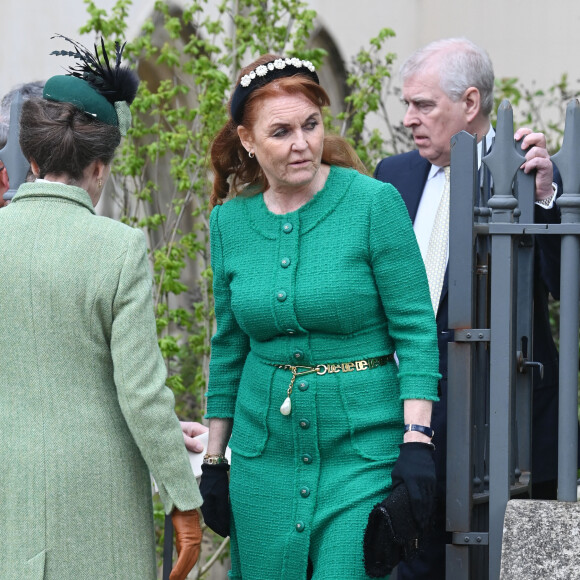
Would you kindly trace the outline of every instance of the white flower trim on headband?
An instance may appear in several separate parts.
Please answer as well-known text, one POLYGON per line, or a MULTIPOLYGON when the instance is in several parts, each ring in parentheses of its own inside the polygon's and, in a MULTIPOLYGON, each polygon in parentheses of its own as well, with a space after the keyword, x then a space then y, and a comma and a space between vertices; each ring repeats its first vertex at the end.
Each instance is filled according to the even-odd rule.
POLYGON ((292 66, 296 68, 306 67, 311 72, 315 72, 315 67, 310 61, 302 60, 295 58, 287 58, 283 59, 277 59, 274 61, 263 65, 259 65, 257 68, 241 78, 240 83, 241 87, 248 87, 256 77, 265 77, 269 71, 273 71, 275 69, 283 70, 287 66, 292 66))

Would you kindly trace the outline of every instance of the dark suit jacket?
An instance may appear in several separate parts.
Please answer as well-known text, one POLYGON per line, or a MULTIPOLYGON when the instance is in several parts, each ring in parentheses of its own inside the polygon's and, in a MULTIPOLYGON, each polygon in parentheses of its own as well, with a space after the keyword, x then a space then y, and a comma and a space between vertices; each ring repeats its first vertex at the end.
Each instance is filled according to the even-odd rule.
MULTIPOLYGON (((548 311, 548 290, 558 299, 559 295, 559 238, 555 236, 537 236, 536 243, 538 250, 536 254, 534 293, 535 306, 534 321, 534 339, 533 360, 544 363, 544 377, 541 381, 538 371, 534 369, 533 428, 532 455, 533 481, 539 482, 557 478, 558 366, 558 354, 551 335, 548 311)), ((407 206, 412 221, 414 222, 431 165, 415 150, 410 152, 383 159, 377 166, 374 176, 379 180, 393 184, 400 193, 407 206)), ((444 498, 446 459, 446 449, 448 350, 448 286, 446 273, 439 308, 436 318, 439 341, 441 384, 440 400, 433 408, 432 425, 436 433, 436 461, 440 493, 444 498)), ((550 210, 543 210, 536 205, 536 222, 559 223, 559 210, 555 207, 550 210)))

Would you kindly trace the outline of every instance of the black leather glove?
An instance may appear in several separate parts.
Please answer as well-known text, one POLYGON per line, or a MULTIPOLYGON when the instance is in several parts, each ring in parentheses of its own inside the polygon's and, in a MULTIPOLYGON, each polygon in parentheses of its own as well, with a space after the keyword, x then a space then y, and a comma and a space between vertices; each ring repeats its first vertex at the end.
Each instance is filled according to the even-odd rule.
POLYGON ((392 470, 392 481, 393 489, 400 485, 404 484, 408 490, 412 515, 421 533, 429 526, 432 519, 435 505, 436 491, 436 474, 433 456, 434 447, 431 443, 413 442, 400 444, 400 454, 392 470))
POLYGON ((412 515, 409 495, 405 485, 399 485, 391 493, 386 500, 374 506, 370 514, 364 536, 363 544, 364 562, 366 574, 373 578, 382 578, 391 572, 401 559, 408 561, 415 555, 419 548, 419 532, 412 515))
POLYGON ((225 463, 215 465, 201 464, 202 474, 199 487, 203 502, 201 509, 205 522, 209 528, 222 537, 228 536, 230 532, 229 478, 228 477, 229 465, 225 463))

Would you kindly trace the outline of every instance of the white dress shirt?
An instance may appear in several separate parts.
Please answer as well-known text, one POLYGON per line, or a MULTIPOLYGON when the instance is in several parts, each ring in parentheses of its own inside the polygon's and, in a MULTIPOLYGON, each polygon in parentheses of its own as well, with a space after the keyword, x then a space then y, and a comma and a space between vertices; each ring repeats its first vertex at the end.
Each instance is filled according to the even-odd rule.
MULTIPOLYGON (((413 226, 422 256, 424 261, 426 256, 437 210, 440 202, 444 187, 445 181, 444 171, 442 167, 432 165, 427 178, 414 222, 413 226)), ((491 146, 495 132, 491 124, 489 130, 486 136, 486 148, 488 151, 491 146)), ((477 146, 478 156, 478 166, 481 166, 482 148, 482 141, 479 141, 477 146)))

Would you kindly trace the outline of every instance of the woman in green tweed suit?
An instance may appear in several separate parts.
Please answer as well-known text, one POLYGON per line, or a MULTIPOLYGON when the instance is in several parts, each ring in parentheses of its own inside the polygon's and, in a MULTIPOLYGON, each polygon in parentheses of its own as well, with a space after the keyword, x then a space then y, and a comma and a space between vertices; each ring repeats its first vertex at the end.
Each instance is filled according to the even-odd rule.
POLYGON ((321 107, 329 103, 310 62, 266 55, 243 70, 230 103, 231 119, 215 140, 211 154, 215 174, 211 228, 211 245, 217 330, 213 339, 208 393, 209 443, 200 486, 206 523, 223 534, 232 533, 232 578, 248 580, 353 579, 367 578, 363 562, 363 534, 371 508, 387 496, 391 485, 391 470, 396 463, 413 500, 413 516, 421 526, 429 515, 435 481, 429 430, 432 401, 437 399, 438 359, 435 326, 424 268, 405 207, 397 191, 347 167, 360 167, 357 157, 341 139, 324 137, 321 107), (227 465, 222 456, 230 435, 231 463, 230 483, 231 523, 222 510, 227 501, 227 465), (252 185, 222 205, 230 186, 252 185), (418 424, 427 434, 412 430, 403 437, 403 423, 418 424), (397 350, 399 367, 391 355, 397 350))
POLYGON ((172 513, 181 554, 170 579, 183 580, 197 559, 201 537, 198 509, 201 499, 186 453, 171 391, 165 385, 166 369, 158 347, 145 239, 141 232, 113 220, 96 216, 94 209, 109 173, 112 156, 129 121, 128 104, 135 95, 138 80, 121 69, 114 77, 124 79, 121 104, 118 91, 103 97, 91 84, 74 76, 54 76, 45 84, 44 97, 23 103, 20 143, 37 181, 21 185, 11 204, 0 211, 0 579, 4 580, 156 580, 156 569, 150 471, 156 480, 167 513, 172 513))

